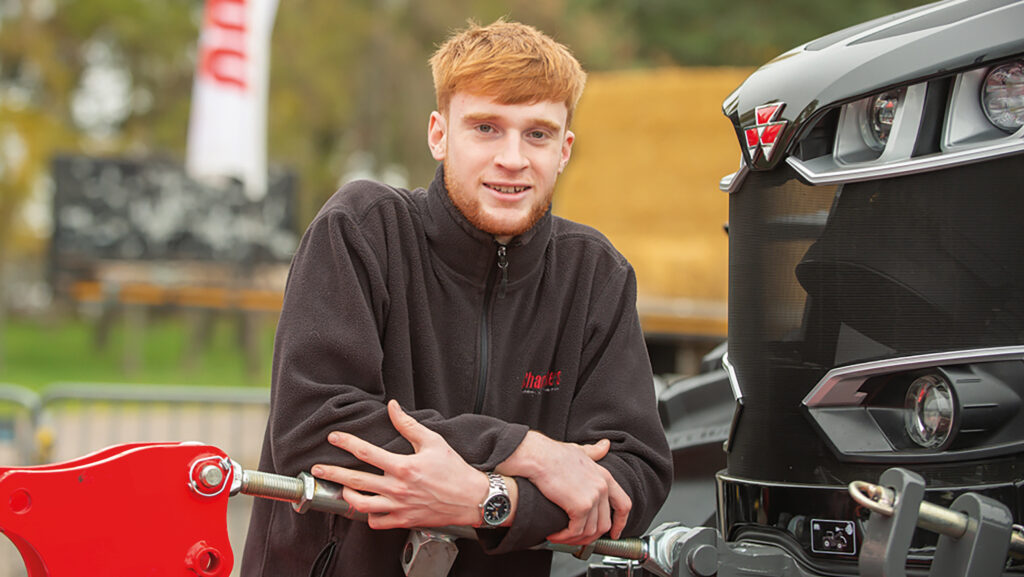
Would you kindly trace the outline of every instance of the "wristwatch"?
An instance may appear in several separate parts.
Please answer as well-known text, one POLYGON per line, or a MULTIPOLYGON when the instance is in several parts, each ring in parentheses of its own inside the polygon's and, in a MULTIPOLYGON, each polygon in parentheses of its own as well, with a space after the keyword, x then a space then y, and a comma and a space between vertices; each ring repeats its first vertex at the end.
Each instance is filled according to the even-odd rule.
POLYGON ((497 527, 507 520, 511 513, 511 501, 503 477, 499 474, 490 471, 487 475, 489 480, 489 492, 484 501, 480 504, 483 514, 483 520, 486 526, 493 527, 497 527))

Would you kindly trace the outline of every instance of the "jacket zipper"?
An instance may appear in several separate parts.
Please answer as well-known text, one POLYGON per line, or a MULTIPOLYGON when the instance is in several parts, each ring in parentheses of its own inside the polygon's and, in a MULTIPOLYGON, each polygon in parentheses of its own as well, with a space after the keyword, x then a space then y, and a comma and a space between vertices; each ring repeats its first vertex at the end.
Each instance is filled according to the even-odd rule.
MULTIPOLYGON (((478 357, 480 364, 474 412, 478 414, 482 411, 488 374, 488 361, 489 327, 488 316, 497 275, 493 269, 488 276, 487 282, 485 286, 485 296, 481 316, 479 339, 479 352, 478 357)), ((508 280, 507 246, 499 243, 497 251, 497 266, 500 273, 500 281, 499 298, 505 298, 508 280)))
POLYGON ((508 271, 507 246, 499 244, 497 265, 501 273, 501 281, 499 293, 499 299, 505 299, 508 281, 508 271))

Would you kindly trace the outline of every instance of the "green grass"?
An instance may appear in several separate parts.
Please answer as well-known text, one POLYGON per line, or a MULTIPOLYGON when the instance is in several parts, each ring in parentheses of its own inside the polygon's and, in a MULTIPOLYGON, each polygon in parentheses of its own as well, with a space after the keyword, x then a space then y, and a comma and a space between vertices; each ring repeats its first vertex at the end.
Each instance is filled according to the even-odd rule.
POLYGON ((113 318, 106 343, 99 343, 99 321, 67 318, 38 320, 7 318, 0 341, 0 381, 37 389, 56 382, 79 382, 269 387, 275 315, 266 316, 256 323, 257 361, 249 368, 241 342, 237 317, 221 315, 212 320, 206 339, 201 338, 195 324, 181 315, 150 315, 144 322, 144 330, 125 316, 113 318))

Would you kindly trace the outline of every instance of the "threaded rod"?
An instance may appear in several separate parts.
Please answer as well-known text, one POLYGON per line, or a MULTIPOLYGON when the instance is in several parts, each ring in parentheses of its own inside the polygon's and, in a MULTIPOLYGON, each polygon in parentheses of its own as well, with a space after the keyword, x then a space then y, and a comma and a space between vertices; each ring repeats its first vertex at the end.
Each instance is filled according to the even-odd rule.
POLYGON ((594 547, 594 552, 598 554, 641 561, 645 560, 647 556, 647 549, 644 541, 637 538, 628 538, 616 540, 603 538, 597 540, 593 543, 594 547))
POLYGON ((295 478, 249 470, 242 473, 241 493, 252 496, 295 503, 302 499, 304 489, 302 481, 295 478))

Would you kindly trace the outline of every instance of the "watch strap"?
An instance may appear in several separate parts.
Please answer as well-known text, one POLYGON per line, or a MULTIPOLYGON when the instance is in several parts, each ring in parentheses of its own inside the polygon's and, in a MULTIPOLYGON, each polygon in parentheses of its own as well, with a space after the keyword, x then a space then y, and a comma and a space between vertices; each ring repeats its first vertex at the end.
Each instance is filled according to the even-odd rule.
POLYGON ((490 490, 488 496, 489 496, 494 492, 507 493, 507 488, 502 475, 494 472, 487 472, 490 490))

